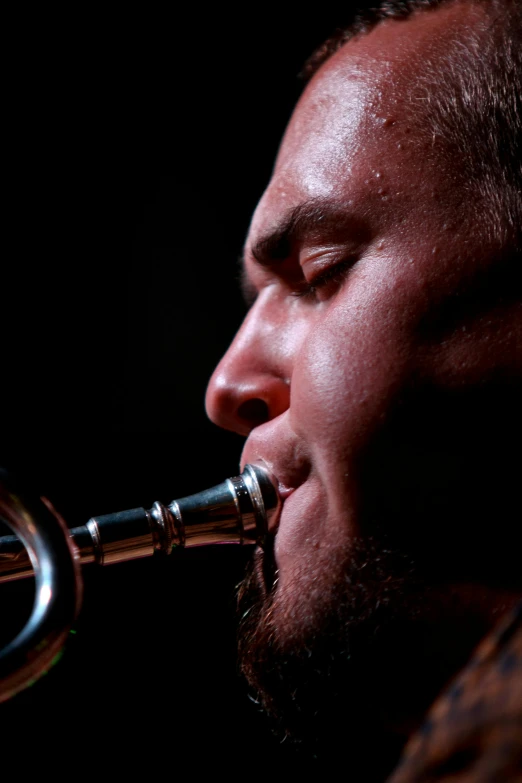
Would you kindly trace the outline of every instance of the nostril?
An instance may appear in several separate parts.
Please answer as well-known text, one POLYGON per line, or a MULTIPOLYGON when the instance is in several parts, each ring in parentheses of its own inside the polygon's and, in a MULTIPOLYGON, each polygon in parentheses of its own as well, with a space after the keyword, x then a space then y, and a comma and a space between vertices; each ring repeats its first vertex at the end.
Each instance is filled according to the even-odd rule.
POLYGON ((260 399, 257 398, 244 401, 237 409, 237 416, 242 420, 246 422, 251 426, 256 426, 268 421, 270 417, 269 410, 267 403, 260 399))

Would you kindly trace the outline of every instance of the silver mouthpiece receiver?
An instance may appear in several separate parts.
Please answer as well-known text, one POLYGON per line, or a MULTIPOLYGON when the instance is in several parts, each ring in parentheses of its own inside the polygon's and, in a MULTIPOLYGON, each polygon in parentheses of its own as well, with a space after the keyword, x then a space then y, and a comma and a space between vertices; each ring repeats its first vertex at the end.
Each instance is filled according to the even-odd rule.
POLYGON ((212 488, 172 501, 167 507, 157 501, 149 511, 142 508, 94 517, 83 527, 71 530, 82 563, 92 562, 107 564, 153 555, 156 551, 168 554, 176 547, 190 547, 223 544, 242 544, 264 546, 269 527, 280 512, 281 503, 274 479, 263 465, 247 464, 239 476, 230 478, 212 488))

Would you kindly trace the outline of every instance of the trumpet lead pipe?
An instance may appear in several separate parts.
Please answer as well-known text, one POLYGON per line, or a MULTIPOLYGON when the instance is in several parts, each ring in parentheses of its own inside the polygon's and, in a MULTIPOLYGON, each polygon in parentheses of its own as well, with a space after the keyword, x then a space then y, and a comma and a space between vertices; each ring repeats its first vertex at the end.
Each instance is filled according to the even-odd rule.
MULTIPOLYGON (((82 565, 93 563, 104 565, 152 556, 158 551, 168 555, 176 547, 192 547, 222 544, 257 545, 263 547, 269 529, 279 514, 281 503, 274 479, 262 465, 245 465, 243 473, 210 488, 189 496, 174 500, 168 506, 156 501, 151 509, 139 508, 93 517, 84 525, 69 529, 76 557, 82 565)), ((32 561, 25 546, 16 535, 0 536, 0 583, 33 575, 32 561)))

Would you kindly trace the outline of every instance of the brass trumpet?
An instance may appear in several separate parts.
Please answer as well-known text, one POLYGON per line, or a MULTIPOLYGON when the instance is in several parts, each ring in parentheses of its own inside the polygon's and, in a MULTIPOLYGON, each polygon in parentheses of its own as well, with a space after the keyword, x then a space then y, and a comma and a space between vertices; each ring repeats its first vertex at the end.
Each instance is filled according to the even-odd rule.
POLYGON ((248 464, 240 476, 229 478, 210 489, 172 501, 167 507, 157 501, 149 511, 139 508, 91 518, 85 525, 70 529, 48 501, 28 494, 8 473, 0 470, 0 517, 13 530, 13 535, 0 537, 0 582, 31 576, 35 576, 35 597, 31 616, 22 630, 0 653, 0 703, 31 684, 50 668, 57 658, 80 609, 83 589, 81 565, 92 563, 105 565, 153 555, 157 552, 168 555, 174 548, 229 544, 264 546, 268 530, 279 514, 281 503, 274 479, 262 464, 248 464))

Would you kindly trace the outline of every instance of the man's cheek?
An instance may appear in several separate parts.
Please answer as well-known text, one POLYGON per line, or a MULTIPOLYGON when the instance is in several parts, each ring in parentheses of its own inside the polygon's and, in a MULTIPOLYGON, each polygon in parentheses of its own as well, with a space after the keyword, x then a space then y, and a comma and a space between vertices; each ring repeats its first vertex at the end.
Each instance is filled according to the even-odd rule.
POLYGON ((356 320, 331 320, 317 326, 304 345, 296 363, 292 383, 291 421, 295 431, 307 439, 316 440, 339 454, 348 452, 367 437, 378 425, 399 390, 403 377, 400 343, 371 322, 360 323, 356 320))
POLYGON ((435 384, 451 388, 465 385, 471 387, 492 383, 500 376, 509 377, 513 380, 522 378, 522 307, 514 308, 489 313, 474 320, 463 317, 458 325, 445 338, 434 342, 426 349, 423 370, 431 375, 435 384))

